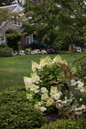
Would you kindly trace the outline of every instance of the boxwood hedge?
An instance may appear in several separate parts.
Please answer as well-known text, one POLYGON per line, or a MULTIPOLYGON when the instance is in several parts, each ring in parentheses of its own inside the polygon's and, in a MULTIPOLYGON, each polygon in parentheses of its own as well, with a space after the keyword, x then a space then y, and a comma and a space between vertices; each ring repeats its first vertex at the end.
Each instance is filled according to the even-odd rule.
POLYGON ((34 107, 30 104, 29 103, 26 98, 25 93, 25 89, 21 88, 15 88, 17 89, 12 88, 8 88, 10 89, 7 89, 0 93, 0 129, 13 129, 17 128, 18 129, 32 129, 36 127, 41 127, 44 122, 45 122, 45 118, 44 118, 42 113, 39 111, 33 108, 34 107))

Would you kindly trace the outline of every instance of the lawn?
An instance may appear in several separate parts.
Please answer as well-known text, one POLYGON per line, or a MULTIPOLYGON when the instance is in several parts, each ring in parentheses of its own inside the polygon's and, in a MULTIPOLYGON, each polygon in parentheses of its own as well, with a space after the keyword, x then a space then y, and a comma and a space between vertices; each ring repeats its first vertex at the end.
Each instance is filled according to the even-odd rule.
MULTIPOLYGON (((0 58, 0 90, 2 90, 8 87, 18 87, 16 86, 21 87, 19 86, 24 87, 23 77, 26 76, 30 76, 31 70, 31 61, 33 60, 37 62, 39 62, 40 58, 48 55, 25 55, 23 56, 10 57, 4 58, 0 58)), ((59 54, 62 58, 67 60, 70 65, 75 59, 73 55, 74 54, 69 53, 65 54, 65 53, 60 54, 62 53, 59 54)), ((79 58, 85 55, 85 53, 76 53, 77 58, 79 58)), ((49 55, 52 59, 57 55, 55 54, 51 54, 53 55, 49 55)))

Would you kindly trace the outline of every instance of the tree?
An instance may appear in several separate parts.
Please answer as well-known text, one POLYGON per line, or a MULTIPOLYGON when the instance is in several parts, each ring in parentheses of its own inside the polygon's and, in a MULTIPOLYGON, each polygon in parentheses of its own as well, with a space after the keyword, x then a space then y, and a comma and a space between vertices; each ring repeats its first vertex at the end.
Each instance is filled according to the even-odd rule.
MULTIPOLYGON (((9 28, 7 26, 10 22, 12 26, 15 21, 15 23, 19 22, 23 22, 22 21, 25 17, 23 15, 23 11, 15 12, 10 12, 8 8, 0 8, 0 25, 3 25, 4 22, 4 27, 9 28)), ((7 38, 7 44, 8 46, 14 48, 12 49, 17 50, 18 49, 18 45, 17 42, 20 41, 21 36, 24 35, 25 35, 25 33, 21 33, 21 30, 17 30, 17 27, 14 31, 14 28, 13 30, 11 29, 7 30, 7 32, 3 34, 2 35, 2 31, 1 33, 0 37, 2 37, 6 36, 7 38)), ((1 32, 2 30, 2 26, 0 29, 1 32)))
POLYGON ((12 5, 10 4, 15 3, 16 3, 15 0, 0 0, 0 6, 12 5))
POLYGON ((10 29, 6 31, 6 34, 10 35, 8 36, 7 37, 7 43, 8 47, 14 48, 12 49, 14 50, 18 50, 18 43, 17 45, 18 41, 20 41, 21 36, 15 33, 18 33, 17 30, 12 30, 10 29))
POLYGON ((29 19, 27 25, 25 22, 24 27, 24 31, 26 31, 29 33, 27 30, 29 26, 30 32, 32 32, 37 34, 36 39, 38 36, 38 41, 39 39, 42 43, 43 42, 47 41, 46 42, 51 45, 55 43, 55 44, 59 42, 64 43, 62 44, 68 46, 68 42, 70 44, 71 42, 66 41, 67 37, 66 39, 67 36, 70 37, 76 45, 78 45, 82 44, 80 42, 84 43, 83 42, 81 38, 83 35, 84 31, 86 27, 86 5, 84 1, 85 0, 50 0, 46 0, 48 1, 43 0, 43 2, 36 4, 30 1, 27 4, 26 2, 25 8, 26 16, 31 17, 33 17, 29 19), (77 44, 76 43, 77 40, 77 44), (79 41, 79 44, 78 43, 79 41))

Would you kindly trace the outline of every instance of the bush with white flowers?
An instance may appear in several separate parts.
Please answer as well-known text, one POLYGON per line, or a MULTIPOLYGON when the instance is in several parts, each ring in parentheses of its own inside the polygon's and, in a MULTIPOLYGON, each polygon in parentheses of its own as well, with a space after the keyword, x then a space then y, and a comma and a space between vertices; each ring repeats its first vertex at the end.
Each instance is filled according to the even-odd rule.
POLYGON ((35 50, 31 51, 32 56, 34 54, 47 54, 47 51, 45 50, 41 50, 41 51, 38 49, 33 49, 35 50))
POLYGON ((73 73, 70 68, 65 59, 64 61, 58 54, 53 60, 48 56, 44 58, 41 59, 39 64, 35 63, 37 62, 32 61, 32 69, 33 73, 32 73, 30 78, 26 77, 24 77, 24 81, 26 86, 27 94, 27 98, 34 106, 36 108, 42 111, 43 112, 48 110, 55 106, 59 111, 69 112, 75 112, 75 114, 79 114, 79 116, 82 112, 86 111, 86 107, 84 102, 82 100, 82 92, 85 92, 86 94, 86 88, 81 80, 77 80, 73 74, 73 73), (78 94, 78 98, 77 100, 77 96, 78 94))
POLYGON ((25 55, 25 51, 24 50, 20 50, 19 53, 19 55, 25 55))
POLYGON ((41 50, 41 54, 47 54, 47 51, 45 50, 41 50))
POLYGON ((18 52, 17 51, 13 51, 12 54, 12 56, 14 56, 18 55, 18 52))

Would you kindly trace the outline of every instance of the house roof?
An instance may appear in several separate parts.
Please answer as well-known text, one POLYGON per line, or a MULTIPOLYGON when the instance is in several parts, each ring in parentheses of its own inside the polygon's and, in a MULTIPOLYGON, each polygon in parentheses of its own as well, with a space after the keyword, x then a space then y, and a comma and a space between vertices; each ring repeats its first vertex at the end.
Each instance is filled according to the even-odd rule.
POLYGON ((14 10, 15 10, 19 7, 20 8, 18 4, 12 4, 14 5, 4 6, 0 7, 0 9, 4 9, 7 8, 10 12, 14 12, 14 10))
MULTIPOLYGON (((0 9, 8 9, 11 13, 14 12, 18 12, 23 10, 23 8, 18 5, 20 4, 15 4, 11 5, 5 6, 0 7, 0 9)), ((1 22, 0 20, 0 29, 4 24, 5 26, 5 21, 1 22)))

